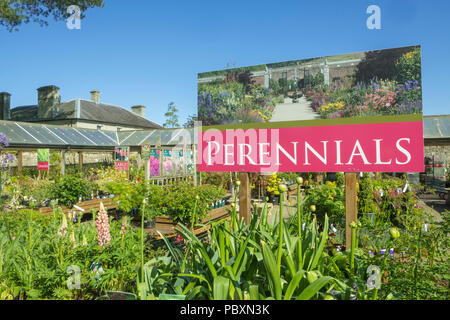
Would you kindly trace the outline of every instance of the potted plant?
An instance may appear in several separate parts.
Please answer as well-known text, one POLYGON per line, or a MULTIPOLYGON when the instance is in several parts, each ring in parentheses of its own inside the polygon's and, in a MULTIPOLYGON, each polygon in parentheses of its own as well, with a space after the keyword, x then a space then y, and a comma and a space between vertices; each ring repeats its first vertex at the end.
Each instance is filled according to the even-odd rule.
POLYGON ((279 197, 280 193, 278 186, 281 182, 281 181, 280 177, 279 179, 276 173, 273 173, 271 177, 268 179, 268 183, 266 187, 266 191, 268 192, 269 202, 275 203, 278 202, 279 197))

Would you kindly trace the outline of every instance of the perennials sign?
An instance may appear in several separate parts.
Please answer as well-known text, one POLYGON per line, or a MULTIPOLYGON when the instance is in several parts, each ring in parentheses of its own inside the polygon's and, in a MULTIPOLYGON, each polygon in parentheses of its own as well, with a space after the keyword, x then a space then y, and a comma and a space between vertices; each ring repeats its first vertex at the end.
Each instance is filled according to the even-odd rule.
POLYGON ((420 47, 416 46, 279 63, 199 74, 198 96, 198 113, 203 125, 198 135, 198 171, 300 172, 422 172, 424 167, 420 47))

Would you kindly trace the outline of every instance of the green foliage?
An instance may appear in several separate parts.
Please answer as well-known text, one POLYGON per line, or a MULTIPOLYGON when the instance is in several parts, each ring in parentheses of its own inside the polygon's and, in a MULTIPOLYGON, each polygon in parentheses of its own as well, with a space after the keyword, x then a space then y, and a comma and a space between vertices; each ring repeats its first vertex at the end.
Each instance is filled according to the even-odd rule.
POLYGON ((92 184, 82 178, 81 175, 66 175, 59 178, 54 184, 51 191, 52 199, 57 199, 59 203, 64 205, 68 207, 71 207, 82 199, 82 200, 88 198, 92 193, 94 188, 92 184))
POLYGON ((314 214, 311 210, 312 205, 316 205, 316 210, 314 213, 317 216, 318 221, 322 224, 326 215, 330 216, 330 221, 335 225, 343 225, 343 221, 345 216, 345 194, 343 186, 339 186, 333 182, 327 181, 327 183, 316 187, 307 188, 303 206, 305 214, 309 215, 314 214))
POLYGON ((402 55, 396 62, 395 67, 397 72, 396 77, 396 81, 403 84, 409 81, 417 81, 421 84, 421 57, 420 48, 417 48, 402 55))
MULTIPOLYGON (((254 300, 265 299, 324 299, 325 293, 333 288, 348 289, 345 284, 328 275, 324 262, 327 256, 324 250, 328 232, 328 221, 326 217, 323 232, 319 233, 316 219, 309 222, 302 237, 303 255, 297 249, 298 238, 292 233, 291 224, 267 223, 267 220, 254 215, 249 225, 242 220, 238 221, 235 209, 231 211, 231 222, 225 221, 211 222, 210 242, 204 243, 183 225, 178 225, 186 247, 186 252, 181 251, 164 238, 170 253, 164 260, 152 260, 145 265, 146 277, 142 283, 144 296, 148 299, 156 298, 159 292, 186 295, 186 299, 250 299, 254 300), (281 265, 277 265, 276 252, 281 252, 281 265), (282 237, 281 248, 278 241, 280 233, 282 237), (312 274, 316 275, 314 279, 310 280, 312 274), (159 261, 159 268, 154 267, 159 261), (155 283, 159 290, 155 291, 155 283)), ((261 212, 262 217, 268 214, 266 205, 261 212)))
POLYGON ((47 180, 42 180, 32 179, 26 176, 21 176, 20 178, 14 177, 13 178, 17 182, 9 184, 5 189, 5 193, 10 197, 6 204, 12 209, 17 209, 21 207, 22 202, 37 206, 43 204, 48 200, 52 199, 52 193, 53 181, 47 180))
POLYGON ((163 123, 164 128, 178 128, 179 126, 178 120, 178 116, 177 114, 178 110, 175 105, 173 101, 168 104, 168 108, 167 112, 163 115, 167 118, 164 124, 163 123))
POLYGON ((202 183, 207 184, 213 185, 221 187, 225 189, 230 189, 231 185, 231 177, 229 172, 200 172, 202 181, 202 183))
POLYGON ((319 86, 324 85, 324 74, 319 72, 315 75, 311 75, 309 74, 305 75, 305 77, 299 80, 298 81, 298 87, 301 88, 308 88, 315 87, 319 86))
POLYGON ((367 173, 364 173, 363 177, 359 184, 359 189, 357 193, 358 199, 357 205, 359 212, 364 214, 369 213, 373 213, 377 212, 377 208, 374 202, 374 198, 373 193, 374 192, 373 187, 371 183, 371 179, 369 178, 367 173))
POLYGON ((204 125, 208 125, 240 122, 264 122, 270 119, 275 106, 274 91, 257 85, 249 84, 245 85, 242 83, 233 81, 217 84, 199 84, 198 89, 198 116, 204 125))
MULTIPOLYGON (((161 294, 173 294, 192 299, 319 299, 448 299, 449 212, 442 213, 443 222, 437 221, 419 206, 417 197, 411 192, 399 192, 406 182, 404 178, 371 179, 365 174, 358 185, 358 203, 363 212, 369 212, 370 201, 377 207, 374 221, 364 217, 353 227, 351 248, 342 249, 344 239, 337 236, 344 228, 344 174, 337 174, 337 181, 318 185, 304 183, 306 195, 298 198, 298 212, 281 223, 283 204, 280 200, 280 211, 272 214, 276 219, 270 219, 267 205, 253 215, 249 225, 238 217, 235 205, 230 212, 230 219, 205 223, 211 226, 204 239, 194 235, 191 229, 205 225, 198 222, 206 211, 206 206, 225 195, 221 187, 206 185, 195 187, 189 184, 180 184, 162 187, 142 182, 111 182, 107 185, 110 192, 118 196, 123 209, 140 208, 144 216, 165 213, 178 222, 179 238, 170 241, 162 236, 167 252, 155 251, 146 240, 146 234, 130 226, 125 234, 121 233, 123 223, 110 218, 111 243, 104 248, 98 246, 96 229, 94 222, 68 221, 66 230, 62 229, 62 212, 58 208, 52 216, 44 216, 33 210, 17 210, 10 212, 0 212, 0 298, 7 299, 22 295, 29 299, 90 299, 108 295, 107 291, 128 291, 136 294, 142 299, 162 299, 161 294), (69 290, 65 284, 69 276, 67 267, 77 265, 81 271, 81 289, 69 290), (368 268, 372 265, 380 267, 381 289, 368 289, 368 268), (94 262, 102 266, 103 273, 95 275, 91 267, 94 262), (392 239, 389 232, 392 226, 397 226, 400 236, 392 239), (381 250, 393 248, 393 255, 381 254, 381 250)), ((23 192, 31 192, 34 187, 30 184, 23 192)), ((31 182, 27 178, 14 183, 31 182)))
POLYGON ((269 82, 269 88, 273 90, 273 91, 276 95, 280 95, 284 92, 282 87, 281 87, 279 82, 274 80, 275 79, 270 79, 269 82))
POLYGON ((50 150, 50 175, 53 177, 57 177, 60 175, 61 169, 61 163, 62 157, 60 152, 54 150, 50 150))
POLYGON ((119 208, 127 213, 134 209, 140 208, 144 199, 147 198, 146 206, 148 215, 152 217, 162 215, 166 215, 176 221, 190 221, 191 218, 195 211, 198 219, 203 218, 206 214, 211 203, 221 199, 225 194, 225 190, 220 187, 211 185, 193 186, 187 182, 172 185, 160 186, 147 183, 145 181, 133 183, 127 181, 125 182, 111 182, 106 185, 106 190, 111 193, 119 197, 119 208), (195 199, 198 195, 199 199, 195 199))
MULTIPOLYGON (((133 291, 135 287, 134 282, 138 271, 140 255, 139 232, 133 228, 128 228, 125 235, 121 233, 122 222, 113 220, 110 223, 111 243, 105 248, 101 248, 97 242, 97 232, 94 223, 90 222, 83 223, 68 221, 67 232, 63 235, 58 235, 61 225, 62 213, 58 210, 51 216, 42 216, 38 211, 25 210, 16 212, 0 212, 0 295, 17 296, 20 289, 28 299, 93 299, 108 291, 133 291), (71 275, 68 271, 68 266, 76 266, 80 268, 80 289, 68 290, 67 281, 71 275), (101 264, 103 273, 97 275, 92 271, 91 267, 94 262, 101 264), (73 241, 70 237, 73 232, 73 241)), ((145 251, 145 258, 149 259, 164 253, 160 250, 156 251, 148 247, 145 251)))
POLYGON ((10 31, 17 31, 19 26, 25 23, 35 22, 41 25, 46 25, 49 23, 45 20, 51 15, 56 20, 63 20, 68 17, 67 8, 71 5, 76 5, 80 7, 82 19, 84 17, 84 13, 88 8, 103 7, 104 3, 103 0, 30 0, 18 0, 8 1, 2 0, 0 3, 0 25, 4 26, 10 31))
POLYGON ((158 208, 165 214, 175 221, 181 221, 186 223, 190 222, 195 211, 197 220, 199 220, 206 216, 207 213, 210 209, 212 203, 220 199, 225 195, 225 191, 223 188, 211 185, 204 185, 195 187, 188 183, 183 183, 175 185, 170 185, 163 188, 163 204, 158 208), (195 198, 198 196, 199 199, 195 198))

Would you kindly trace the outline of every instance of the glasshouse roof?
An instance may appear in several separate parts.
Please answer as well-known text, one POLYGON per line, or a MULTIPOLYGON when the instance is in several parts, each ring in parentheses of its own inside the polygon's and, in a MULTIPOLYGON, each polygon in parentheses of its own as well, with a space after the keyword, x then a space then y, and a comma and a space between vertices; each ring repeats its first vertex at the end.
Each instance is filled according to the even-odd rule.
MULTIPOLYGON (((186 141, 186 145, 191 145, 194 141, 194 131, 192 128, 182 129, 161 129, 147 130, 125 131, 114 132, 88 129, 83 129, 52 125, 0 120, 0 132, 5 134, 8 140, 10 147, 23 148, 49 147, 56 148, 66 148, 68 147, 86 149, 110 149, 116 146, 141 146, 148 142, 152 145, 173 146, 186 141)), ((441 115, 437 116, 424 116, 424 139, 450 139, 450 115, 441 115)))
POLYGON ((9 144, 11 148, 32 148, 41 147, 64 148, 68 147, 86 149, 110 149, 116 146, 139 146, 144 144, 148 141, 151 145, 155 145, 159 142, 161 146, 168 146, 175 145, 182 142, 184 137, 188 146, 193 139, 193 129, 170 129, 114 132, 86 129, 75 128, 60 126, 22 122, 6 121, 0 121, 0 132, 6 135, 9 144))
POLYGON ((424 122, 423 120, 424 128, 424 139, 441 139, 450 138, 450 115, 440 115, 438 116, 424 116, 424 122))

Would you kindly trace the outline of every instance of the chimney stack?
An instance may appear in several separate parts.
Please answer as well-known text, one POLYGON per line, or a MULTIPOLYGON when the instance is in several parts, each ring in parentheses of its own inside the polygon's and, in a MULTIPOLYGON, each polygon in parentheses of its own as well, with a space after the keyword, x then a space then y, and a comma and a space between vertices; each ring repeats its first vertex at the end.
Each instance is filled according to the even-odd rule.
POLYGON ((60 88, 51 84, 50 86, 41 87, 37 89, 38 93, 38 119, 49 119, 53 118, 56 114, 58 110, 58 106, 61 100, 59 93, 60 88))
POLYGON ((101 103, 100 102, 100 91, 98 90, 92 90, 91 92, 90 90, 91 96, 91 101, 97 104, 101 103))
POLYGON ((145 118, 145 115, 146 107, 142 105, 135 105, 137 106, 132 106, 131 108, 133 113, 134 113, 144 118, 145 118))
POLYGON ((7 92, 1 92, 0 95, 0 120, 10 120, 10 100, 11 94, 10 94, 7 92))

